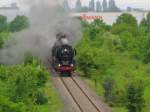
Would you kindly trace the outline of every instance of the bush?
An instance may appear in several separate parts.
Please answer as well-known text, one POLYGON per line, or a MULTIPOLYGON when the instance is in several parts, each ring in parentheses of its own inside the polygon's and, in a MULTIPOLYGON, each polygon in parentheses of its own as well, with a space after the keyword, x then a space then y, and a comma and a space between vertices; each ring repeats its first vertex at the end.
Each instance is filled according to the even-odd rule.
POLYGON ((9 33, 7 32, 1 32, 0 35, 0 50, 2 48, 5 42, 8 38, 9 37, 9 33))
POLYGON ((37 92, 35 95, 35 100, 36 104, 41 105, 48 103, 48 100, 42 92, 37 92))
POLYGON ((29 22, 27 17, 25 16, 16 16, 16 18, 12 21, 11 22, 9 26, 11 27, 9 28, 11 32, 18 32, 28 27, 29 26, 29 22))
POLYGON ((33 68, 33 66, 29 65, 25 67, 19 66, 15 66, 10 68, 10 71, 11 76, 9 78, 8 82, 9 88, 8 90, 10 94, 10 98, 13 99, 11 100, 16 102, 23 101, 27 101, 25 100, 31 96, 35 96, 34 95, 38 89, 45 85, 45 82, 46 84, 48 77, 47 79, 48 73, 44 71, 46 70, 42 68, 33 68), (41 77, 43 78, 39 77, 41 73, 44 75, 41 77), (12 70, 13 72, 12 74, 11 72, 12 70), (42 80, 42 81, 39 80, 43 79, 42 80))
POLYGON ((34 58, 30 52, 27 52, 25 55, 24 65, 28 65, 33 64, 34 58))
POLYGON ((0 112, 27 112, 27 108, 26 108, 25 104, 20 102, 21 103, 15 103, 10 101, 6 98, 4 97, 0 97, 0 112))
POLYGON ((92 57, 93 57, 91 53, 89 52, 85 52, 87 51, 83 52, 80 54, 80 57, 79 55, 77 60, 78 60, 79 69, 83 71, 85 76, 88 77, 92 77, 90 75, 92 74, 89 74, 90 69, 93 68, 94 64, 94 61, 92 57))
POLYGON ((145 102, 143 97, 144 95, 144 87, 142 82, 141 81, 139 82, 134 82, 130 83, 127 87, 127 95, 126 99, 127 97, 127 102, 126 106, 128 110, 128 112, 142 112, 143 107, 144 109, 144 104, 145 102))
POLYGON ((87 77, 91 78, 91 74, 92 76, 91 71, 93 69, 98 70, 100 74, 101 73, 106 74, 106 73, 108 69, 109 67, 109 69, 113 66, 114 62, 113 56, 107 51, 103 49, 101 49, 90 47, 89 49, 88 47, 82 51, 79 52, 78 55, 77 59, 78 63, 79 69, 84 72, 85 77, 87 77))
POLYGON ((3 32, 8 31, 8 27, 7 18, 6 16, 0 15, 0 33, 3 32))
MULTIPOLYGON (((26 110, 25 112, 35 112, 33 111, 37 112, 36 108, 34 106, 35 104, 35 99, 38 104, 44 104, 48 101, 47 100, 44 96, 44 93, 42 92, 39 93, 39 90, 41 90, 41 88, 45 87, 45 85, 48 79, 48 73, 45 68, 39 65, 31 65, 33 64, 29 65, 23 66, 25 65, 7 66, 9 67, 0 66, 0 90, 1 96, 4 96, 11 101, 8 102, 11 102, 16 105, 18 105, 21 102, 26 106, 29 111, 26 110), (34 111, 33 107, 34 108, 36 109, 34 111), (30 106, 28 105, 29 103, 30 105, 30 106)), ((14 111, 9 104, 5 106, 2 101, 3 107, 5 110, 5 107, 8 108, 8 111, 9 112, 24 112, 20 106, 20 110, 15 110, 14 111), (9 109, 12 109, 11 111, 9 111, 9 109)), ((15 107, 17 108, 19 106, 15 107)))
POLYGON ((37 74, 38 81, 37 82, 37 86, 40 87, 44 87, 48 79, 48 72, 44 69, 43 68, 44 71, 39 70, 37 74))
POLYGON ((146 64, 150 63, 150 48, 145 54, 143 62, 146 64))
POLYGON ((114 106, 116 101, 116 98, 114 89, 115 85, 115 80, 111 77, 109 76, 105 78, 103 84, 104 92, 105 90, 104 94, 106 102, 108 102, 110 106, 114 106))

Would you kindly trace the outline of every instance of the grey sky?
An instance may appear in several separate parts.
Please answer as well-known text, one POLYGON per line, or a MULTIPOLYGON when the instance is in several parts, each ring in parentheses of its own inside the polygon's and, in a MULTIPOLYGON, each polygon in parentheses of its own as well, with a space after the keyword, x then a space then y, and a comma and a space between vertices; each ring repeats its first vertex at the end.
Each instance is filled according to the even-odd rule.
MULTIPOLYGON (((138 8, 149 9, 150 11, 150 0, 115 0, 118 7, 119 5, 119 7, 124 9, 128 6, 132 6, 130 7, 138 8)), ((0 5, 2 6, 3 5, 7 5, 11 3, 12 2, 18 1, 16 0, 0 0, 0 5)), ((88 5, 89 0, 81 0, 83 4, 84 5, 88 5)), ((71 5, 74 6, 76 0, 68 0, 71 5)), ((98 0, 94 0, 96 1, 98 0)), ((99 0, 101 1, 103 0, 99 0)))

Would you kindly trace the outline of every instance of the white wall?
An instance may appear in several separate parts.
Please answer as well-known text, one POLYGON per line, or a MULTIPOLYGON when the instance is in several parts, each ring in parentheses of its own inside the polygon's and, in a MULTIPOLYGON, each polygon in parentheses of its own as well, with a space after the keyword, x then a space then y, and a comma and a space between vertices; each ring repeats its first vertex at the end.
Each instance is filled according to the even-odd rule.
MULTIPOLYGON (((94 17, 92 16, 96 17, 95 16, 101 17, 104 22, 110 25, 111 25, 117 20, 118 16, 119 16, 124 13, 128 13, 133 15, 137 20, 139 24, 143 19, 144 18, 147 16, 148 12, 105 12, 97 13, 89 12, 87 13, 75 13, 71 14, 72 16, 77 17, 83 17, 81 16, 86 15, 88 17, 94 17)), ((91 22, 92 21, 94 20, 92 19, 87 19, 87 21, 91 22)))
POLYGON ((19 9, 0 9, 0 15, 2 15, 7 16, 8 20, 9 21, 13 20, 16 16, 17 15, 19 15, 19 9))

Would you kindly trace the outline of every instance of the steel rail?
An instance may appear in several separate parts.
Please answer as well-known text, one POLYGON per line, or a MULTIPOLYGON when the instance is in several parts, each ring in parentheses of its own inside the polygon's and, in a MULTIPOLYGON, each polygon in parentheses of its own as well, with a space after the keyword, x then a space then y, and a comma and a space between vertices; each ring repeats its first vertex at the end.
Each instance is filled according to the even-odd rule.
POLYGON ((84 112, 80 105, 77 101, 73 95, 65 82, 61 76, 60 77, 60 78, 63 84, 73 99, 76 104, 79 108, 81 112, 84 112))
POLYGON ((90 102, 96 109, 98 112, 101 112, 97 106, 96 105, 86 93, 80 86, 76 80, 72 77, 71 78, 73 81, 81 91, 87 98, 90 102))

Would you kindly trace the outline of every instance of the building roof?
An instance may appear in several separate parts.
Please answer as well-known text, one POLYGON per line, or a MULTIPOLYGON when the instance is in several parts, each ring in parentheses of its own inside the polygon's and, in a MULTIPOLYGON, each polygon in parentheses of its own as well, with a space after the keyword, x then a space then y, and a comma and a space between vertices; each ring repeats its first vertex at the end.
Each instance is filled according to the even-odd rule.
POLYGON ((20 8, 16 7, 0 7, 0 10, 18 10, 20 8))
POLYGON ((0 7, 0 10, 19 10, 19 8, 16 3, 13 3, 9 6, 4 6, 0 7))

